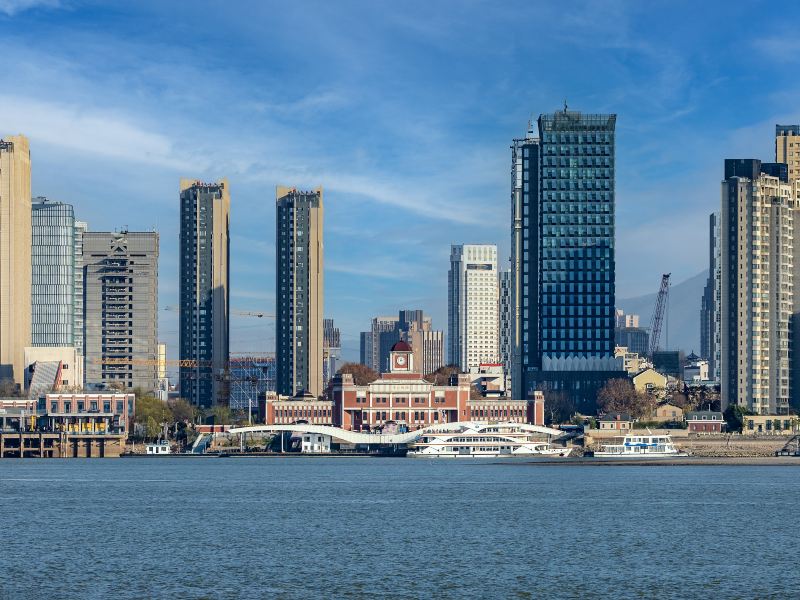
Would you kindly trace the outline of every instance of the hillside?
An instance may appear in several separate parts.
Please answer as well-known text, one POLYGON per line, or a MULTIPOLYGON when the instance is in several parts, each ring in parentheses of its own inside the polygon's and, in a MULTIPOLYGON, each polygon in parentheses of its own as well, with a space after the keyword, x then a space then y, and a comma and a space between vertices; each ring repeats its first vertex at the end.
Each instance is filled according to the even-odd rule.
MULTIPOLYGON (((665 348, 667 328, 667 322, 669 327, 668 336, 670 349, 684 350, 687 354, 693 350, 699 354, 700 350, 700 316, 701 300, 708 273, 706 270, 682 282, 671 285, 669 298, 668 317, 662 330, 661 347, 665 348)), ((617 299, 617 307, 630 314, 639 314, 641 327, 649 327, 656 300, 657 292, 633 298, 617 299)))

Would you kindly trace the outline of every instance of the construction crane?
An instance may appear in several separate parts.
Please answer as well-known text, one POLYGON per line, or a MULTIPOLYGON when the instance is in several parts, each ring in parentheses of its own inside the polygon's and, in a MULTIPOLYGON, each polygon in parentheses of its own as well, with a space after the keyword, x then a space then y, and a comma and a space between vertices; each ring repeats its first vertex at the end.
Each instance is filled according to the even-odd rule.
MULTIPOLYGON (((261 318, 275 318, 276 315, 258 311, 253 311, 231 310, 230 313, 235 316, 243 316, 261 318)), ((179 308, 175 306, 165 306, 162 310, 173 312, 179 312, 179 308)))
POLYGON ((650 330, 650 337, 649 354, 651 358, 655 352, 659 349, 661 330, 669 295, 669 285, 671 273, 667 273, 662 275, 661 283, 651 321, 650 330))

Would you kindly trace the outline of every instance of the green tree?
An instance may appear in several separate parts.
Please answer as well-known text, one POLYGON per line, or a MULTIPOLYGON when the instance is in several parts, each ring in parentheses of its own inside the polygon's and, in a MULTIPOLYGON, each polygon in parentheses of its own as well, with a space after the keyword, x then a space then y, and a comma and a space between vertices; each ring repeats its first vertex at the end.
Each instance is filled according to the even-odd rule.
POLYGON ((360 386, 365 386, 379 378, 379 374, 372 369, 362 364, 353 362, 349 362, 342 365, 340 369, 336 372, 343 374, 352 374, 355 385, 360 386))
POLYGON ((164 425, 172 423, 172 415, 169 409, 164 402, 151 395, 144 395, 136 398, 135 411, 135 421, 144 426, 146 439, 158 437, 164 425))
POLYGON ((214 424, 231 424, 233 420, 231 411, 229 407, 219 404, 217 404, 211 408, 210 415, 213 419, 214 424))
POLYGON ((754 414, 749 410, 741 405, 731 404, 726 409, 723 414, 723 416, 726 421, 728 431, 734 432, 735 431, 741 432, 744 425, 744 416, 750 415, 754 414))

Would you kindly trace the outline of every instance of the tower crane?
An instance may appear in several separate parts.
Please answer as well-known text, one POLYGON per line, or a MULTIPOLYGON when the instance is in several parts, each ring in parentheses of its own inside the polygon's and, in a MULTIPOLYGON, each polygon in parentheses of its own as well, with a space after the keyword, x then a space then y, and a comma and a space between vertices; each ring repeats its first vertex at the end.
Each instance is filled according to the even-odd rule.
MULTIPOLYGON (((253 311, 231 310, 231 315, 240 316, 254 317, 259 318, 275 318, 276 315, 258 311, 253 311)), ((175 306, 165 306, 162 310, 174 312, 179 312, 179 308, 175 306)))
POLYGON ((651 359, 654 352, 658 351, 660 340, 661 330, 669 295, 669 289, 671 272, 662 275, 661 283, 651 321, 650 330, 650 337, 649 352, 651 359))

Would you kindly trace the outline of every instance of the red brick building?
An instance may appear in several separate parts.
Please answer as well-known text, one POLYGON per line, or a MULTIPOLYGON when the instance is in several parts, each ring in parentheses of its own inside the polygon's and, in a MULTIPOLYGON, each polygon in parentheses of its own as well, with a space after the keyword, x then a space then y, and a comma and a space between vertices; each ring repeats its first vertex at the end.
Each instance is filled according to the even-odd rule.
POLYGON ((448 386, 438 386, 424 379, 422 374, 415 372, 413 350, 407 342, 400 341, 393 346, 390 353, 390 368, 388 373, 381 374, 380 378, 365 386, 356 386, 351 374, 339 374, 333 379, 332 389, 334 425, 351 430, 361 431, 371 430, 390 421, 407 426, 410 431, 440 423, 469 420, 470 379, 468 375, 455 375, 448 386))
POLYGON ((695 411, 687 413, 686 417, 687 429, 690 433, 720 433, 724 430, 725 422, 722 412, 706 411, 695 411))

